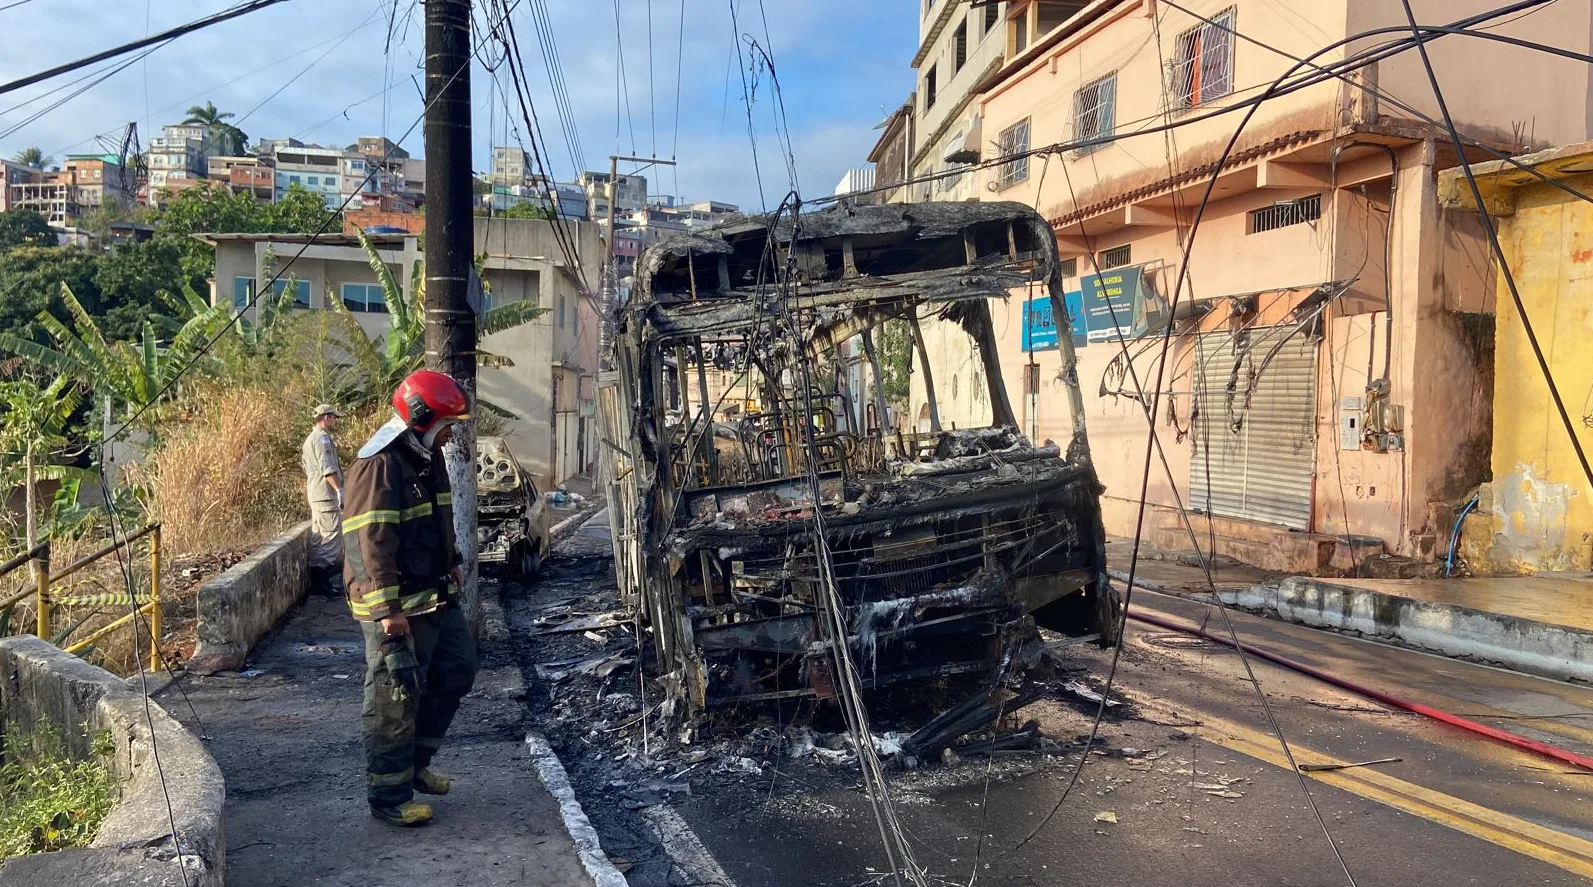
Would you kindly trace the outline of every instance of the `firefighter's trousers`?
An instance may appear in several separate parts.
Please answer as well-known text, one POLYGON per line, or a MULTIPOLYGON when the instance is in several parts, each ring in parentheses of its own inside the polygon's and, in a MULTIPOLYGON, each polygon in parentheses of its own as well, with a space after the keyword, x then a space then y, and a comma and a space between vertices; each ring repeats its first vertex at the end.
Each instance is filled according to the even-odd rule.
POLYGON ((362 623, 367 663, 361 729, 366 761, 368 799, 372 805, 393 806, 412 800, 414 772, 428 766, 439 748, 462 699, 473 686, 477 668, 477 648, 461 611, 452 604, 439 611, 408 618, 421 673, 425 676, 422 694, 402 702, 393 700, 394 679, 388 671, 381 648, 385 635, 379 622, 362 623))

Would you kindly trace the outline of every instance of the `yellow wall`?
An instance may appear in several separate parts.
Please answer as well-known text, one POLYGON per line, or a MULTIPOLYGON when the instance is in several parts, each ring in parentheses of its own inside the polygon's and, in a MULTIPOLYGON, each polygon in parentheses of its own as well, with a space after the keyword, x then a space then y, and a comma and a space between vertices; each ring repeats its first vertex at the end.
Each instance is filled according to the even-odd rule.
MULTIPOLYGON (((1478 513, 1466 526, 1464 553, 1471 567, 1503 573, 1593 569, 1593 496, 1524 331, 1521 317, 1501 279, 1497 296, 1496 385, 1492 483, 1485 486, 1478 513)), ((1593 412, 1593 207, 1543 185, 1518 190, 1515 214, 1500 219, 1500 236, 1521 297, 1583 449, 1593 453, 1593 431, 1587 415, 1593 412)), ((1584 191, 1593 186, 1593 177, 1568 180, 1569 186, 1584 191)))

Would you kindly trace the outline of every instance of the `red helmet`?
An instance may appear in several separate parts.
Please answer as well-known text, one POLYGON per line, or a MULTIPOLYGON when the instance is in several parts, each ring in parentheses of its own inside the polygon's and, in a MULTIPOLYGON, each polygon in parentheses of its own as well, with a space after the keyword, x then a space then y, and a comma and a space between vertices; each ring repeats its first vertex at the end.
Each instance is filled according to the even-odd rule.
POLYGON ((409 428, 424 437, 442 424, 471 420, 469 395, 451 378, 435 371, 421 370, 411 374, 397 387, 392 399, 393 407, 409 428))

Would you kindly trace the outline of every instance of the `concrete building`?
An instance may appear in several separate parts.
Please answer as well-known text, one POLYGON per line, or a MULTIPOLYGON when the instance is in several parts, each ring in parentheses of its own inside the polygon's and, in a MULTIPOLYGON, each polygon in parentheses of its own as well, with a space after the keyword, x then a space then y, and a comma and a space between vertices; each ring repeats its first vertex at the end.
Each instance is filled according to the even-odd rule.
POLYGON ((877 127, 881 130, 881 135, 867 158, 875 169, 875 187, 881 189, 875 196, 877 203, 904 202, 912 190, 900 185, 912 178, 912 159, 916 118, 915 113, 916 93, 877 127))
MULTIPOLYGON (((1022 292, 993 302, 1005 381, 1030 437, 1067 441, 1073 423, 1056 379, 1067 371, 1080 375, 1108 532, 1132 535, 1146 466, 1147 408, 1161 379, 1154 422, 1173 477, 1151 459, 1147 527, 1151 542, 1173 550, 1193 547, 1176 510, 1180 499, 1192 510, 1200 537, 1216 536, 1217 550, 1263 566, 1300 571, 1354 569, 1381 552, 1429 563, 1446 549, 1456 511, 1491 471, 1494 296, 1476 218, 1437 207, 1436 172, 1459 162, 1439 131, 1379 98, 1375 86, 1434 116, 1437 107, 1418 57, 1408 51, 1354 74, 1352 84, 1325 81, 1264 103, 1227 157, 1219 158, 1240 115, 1205 117, 1203 110, 1231 104, 1285 73, 1291 60, 1232 34, 1230 27, 1299 58, 1352 33, 1405 22, 1398 4, 1353 0, 1281 7, 1269 0, 1188 0, 1207 22, 1153 0, 1098 0, 1092 3, 1008 2, 1002 10, 1003 60, 967 108, 1008 162, 962 178, 980 198, 1030 203, 1052 221, 1066 263, 1067 312, 1022 292), (1213 174, 1216 181, 1186 268, 1182 249, 1213 174), (1065 334, 1080 347, 1077 367, 1063 367, 1054 342, 1065 334), (1120 131, 1168 120, 1177 128, 1116 139, 1120 131), (1172 323, 1165 375, 1159 371, 1161 333, 1172 323), (1053 143, 1071 148, 1044 158, 1026 152, 1053 143)), ((1431 55, 1460 130, 1502 151, 1520 151, 1519 120, 1536 120, 1538 139, 1575 143, 1589 137, 1589 70, 1551 56, 1491 42, 1444 37, 1431 44, 1431 55)), ((977 398, 980 361, 963 348, 936 354, 935 394, 945 421, 961 426, 988 420, 989 406, 977 398)), ((1498 32, 1587 53, 1593 25, 1588 8, 1555 6, 1499 26, 1498 32)), ((942 162, 944 120, 924 115, 947 98, 943 81, 935 102, 919 98, 925 162, 942 162)), ((1418 19, 1443 22, 1492 8, 1485 1, 1415 0, 1418 19)), ((914 376, 914 419, 928 404, 921 377, 914 376)))
MULTIPOLYGON (((507 437, 513 452, 545 489, 587 469, 595 458, 595 383, 599 365, 596 302, 581 295, 580 270, 566 265, 549 221, 477 218, 474 253, 486 256, 483 279, 490 291, 486 307, 533 299, 549 311, 532 323, 483 338, 482 349, 513 361, 513 366, 480 369, 479 396, 516 414, 507 437)), ((385 334, 390 322, 380 286, 356 235, 322 235, 306 248, 308 235, 215 234, 197 236, 216 248, 216 275, 211 284, 211 300, 245 308, 259 285, 273 277, 272 260, 286 272, 275 288, 283 292, 292 276, 298 310, 327 310, 340 298, 366 334, 374 339, 385 334), (285 259, 302 251, 303 255, 287 269, 285 259)), ((372 235, 371 239, 409 297, 413 269, 423 256, 418 235, 372 235)), ((595 225, 569 224, 581 265, 591 277, 602 263, 603 247, 595 225)))
POLYGON ((5 212, 12 208, 11 187, 19 185, 30 184, 39 181, 45 172, 40 169, 11 161, 0 159, 0 212, 5 212))
POLYGON ((262 202, 268 203, 273 201, 275 196, 275 178, 274 157, 249 157, 215 156, 208 161, 208 176, 210 180, 225 187, 233 193, 247 194, 262 202))
POLYGON ((74 229, 83 216, 110 204, 130 202, 134 199, 131 176, 126 173, 117 155, 70 155, 59 170, 40 171, 12 163, 6 164, 6 209, 31 209, 44 216, 53 228, 74 229))
POLYGON ((586 192, 588 203, 588 217, 595 221, 605 219, 612 204, 618 216, 646 208, 649 204, 648 195, 648 182, 645 177, 634 175, 621 175, 611 186, 609 174, 589 171, 580 173, 577 184, 586 192))
MULTIPOLYGON (((1474 166, 1488 212, 1495 217, 1506 260, 1574 429, 1568 434, 1526 335, 1526 326, 1502 278, 1496 278, 1494 297, 1497 309, 1492 358, 1496 383, 1492 401, 1491 478, 1479 488, 1474 512, 1462 525, 1461 556, 1473 573, 1506 574, 1593 570, 1593 492, 1570 440, 1573 433, 1585 453, 1593 454, 1593 318, 1593 281, 1584 271, 1592 257, 1593 214, 1586 203, 1516 168, 1497 161, 1474 166)), ((1593 187, 1593 144, 1585 142, 1516 159, 1556 182, 1587 194, 1593 187)), ((1460 169, 1444 171, 1438 182, 1442 207, 1477 212, 1478 205, 1460 169)))
POLYGON ((78 155, 68 155, 63 165, 63 172, 71 173, 78 203, 82 211, 90 212, 108 205, 127 204, 133 202, 135 187, 132 174, 123 165, 119 154, 82 154, 78 155))
POLYGON ((166 194, 197 186, 208 177, 209 159, 219 153, 218 147, 213 144, 206 126, 196 124, 179 124, 164 127, 161 136, 151 139, 147 155, 147 163, 149 172, 148 199, 153 206, 166 194))
MULTIPOLYGON (((920 8, 920 44, 911 64, 918 74, 915 115, 917 136, 912 145, 910 167, 915 177, 957 169, 979 159, 986 150, 979 112, 975 102, 979 84, 1001 66, 1011 25, 1003 15, 1009 7, 1026 5, 1001 2, 976 7, 956 0, 924 0, 920 8)), ((942 178, 932 183, 912 186, 907 199, 916 201, 977 199, 972 175, 942 178)), ((1048 11, 1055 7, 1075 8, 1084 3, 1046 3, 1029 4, 1048 11)))
POLYGON ((338 208, 343 201, 345 164, 356 162, 355 156, 340 149, 308 145, 276 147, 272 155, 274 162, 274 200, 279 202, 294 185, 321 196, 329 208, 338 208))
POLYGON ((507 188, 527 185, 534 175, 534 170, 528 153, 524 149, 517 147, 501 146, 493 148, 490 173, 490 181, 494 186, 507 188))

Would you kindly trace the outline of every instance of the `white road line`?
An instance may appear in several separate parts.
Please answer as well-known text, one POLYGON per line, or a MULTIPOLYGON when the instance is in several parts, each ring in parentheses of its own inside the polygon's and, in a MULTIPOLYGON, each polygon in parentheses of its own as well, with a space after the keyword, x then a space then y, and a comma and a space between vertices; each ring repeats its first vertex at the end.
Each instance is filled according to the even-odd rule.
POLYGON ((643 811, 643 815, 653 827, 668 855, 681 872, 686 883, 724 887, 735 887, 735 883, 717 862, 690 827, 672 808, 665 806, 654 806, 643 811))
POLYGON ((565 828, 575 845, 580 861, 596 887, 627 887, 628 883, 623 875, 608 858, 602 848, 597 834, 576 797, 564 767, 543 737, 532 732, 525 739, 526 747, 541 780, 558 805, 565 828))

